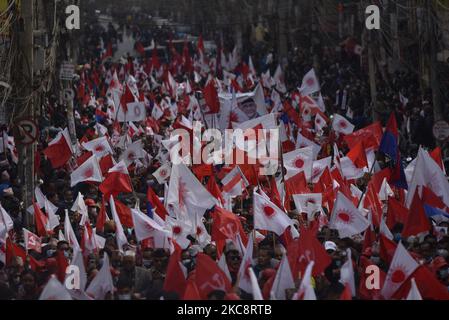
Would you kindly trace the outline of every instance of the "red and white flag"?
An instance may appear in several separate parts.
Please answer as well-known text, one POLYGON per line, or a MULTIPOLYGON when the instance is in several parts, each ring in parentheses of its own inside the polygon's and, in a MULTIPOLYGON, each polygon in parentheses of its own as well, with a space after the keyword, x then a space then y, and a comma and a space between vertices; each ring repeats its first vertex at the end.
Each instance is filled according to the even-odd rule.
POLYGON ((137 141, 136 141, 130 145, 128 147, 125 152, 121 155, 120 160, 123 160, 127 166, 131 165, 133 162, 144 157, 144 152, 142 142, 143 141, 139 140, 137 141))
POLYGON ((350 248, 346 250, 347 255, 347 259, 345 263, 342 266, 340 270, 340 282, 344 285, 349 285, 351 292, 352 296, 355 297, 356 295, 356 291, 354 273, 352 257, 350 248))
POLYGON ((163 226, 159 225, 156 221, 152 219, 137 209, 131 209, 132 216, 134 225, 134 229, 136 236, 137 241, 141 242, 142 241, 149 238, 156 237, 158 233, 166 233, 163 226))
POLYGON ((122 224, 118 215, 114 199, 112 195, 110 197, 109 203, 112 215, 114 221, 116 226, 116 230, 115 235, 117 243, 117 246, 120 252, 123 252, 123 246, 128 245, 128 241, 123 228, 122 224))
POLYGON ((327 157, 313 162, 311 180, 312 183, 317 183, 319 180, 325 169, 327 168, 331 169, 331 167, 332 157, 327 157))
POLYGON ((84 182, 95 182, 102 183, 103 179, 100 166, 99 165, 97 157, 93 155, 76 169, 76 170, 72 172, 71 177, 71 187, 73 187, 79 183, 84 182))
POLYGON ((250 184, 249 183, 244 175, 241 171, 240 167, 237 166, 229 172, 221 181, 223 186, 223 192, 228 194, 232 197, 241 196, 246 187, 250 184))
POLYGON ((238 287, 246 292, 251 292, 252 288, 251 280, 249 270, 252 266, 253 262, 253 253, 254 241, 252 233, 249 238, 243 258, 241 262, 238 274, 239 284, 238 282, 238 287))
POLYGON ((284 233, 287 227, 293 224, 291 219, 287 215, 287 214, 280 209, 267 198, 254 191, 254 223, 255 229, 271 231, 275 233, 280 236, 284 233))
POLYGON ((104 136, 88 142, 83 143, 82 145, 86 151, 91 151, 96 157, 101 158, 109 154, 113 154, 113 152, 108 141, 107 137, 104 136))
POLYGON ((323 128, 327 126, 327 123, 325 119, 318 113, 317 112, 315 119, 315 130, 318 131, 322 131, 323 128))
POLYGON ((284 254, 276 274, 271 291, 271 296, 278 300, 286 300, 286 290, 289 289, 295 288, 295 283, 287 256, 284 254))
POLYGON ((307 96, 312 94, 321 90, 319 82, 314 69, 312 69, 303 77, 301 88, 299 88, 299 92, 300 91, 302 96, 307 96))
POLYGON ((104 300, 107 293, 114 293, 114 286, 112 277, 110 269, 110 265, 108 255, 107 253, 104 253, 103 265, 92 281, 87 289, 86 288, 86 293, 91 297, 96 300, 104 300))
POLYGON ((58 135, 49 143, 47 148, 44 151, 45 156, 49 159, 51 163, 53 168, 59 168, 65 165, 69 161, 72 156, 74 151, 72 147, 71 142, 67 128, 63 131, 58 133, 58 135))
POLYGON ((342 116, 338 114, 334 114, 333 118, 332 127, 334 131, 347 135, 352 133, 355 127, 352 123, 342 116))
POLYGON ((133 192, 132 184, 127 167, 124 161, 122 160, 112 168, 108 172, 104 181, 100 184, 99 189, 104 195, 108 196, 112 194, 117 195, 120 193, 129 193, 133 192))
POLYGON ((312 146, 313 150, 313 159, 316 159, 321 149, 321 146, 313 141, 309 139, 304 136, 299 132, 298 132, 296 144, 296 148, 305 148, 311 146, 312 146))
POLYGON ((416 284, 416 282, 414 278, 412 278, 411 281, 411 287, 408 295, 407 296, 406 300, 418 301, 423 299, 416 284))
POLYGON ((67 209, 65 213, 64 230, 64 237, 69 244, 75 250, 81 250, 80 246, 77 239, 74 231, 72 227, 68 213, 67 209))
POLYGON ((313 147, 309 145, 309 147, 298 149, 283 155, 284 161, 284 166, 287 170, 287 174, 286 174, 285 178, 288 179, 296 175, 301 172, 304 172, 306 179, 310 180, 312 174, 313 162, 313 147))
POLYGON ((168 163, 167 163, 163 165, 154 172, 153 175, 155 177, 159 184, 163 184, 167 181, 170 176, 171 172, 171 165, 168 163))
POLYGON ((39 300, 72 300, 72 298, 70 294, 57 278, 55 275, 52 275, 43 290, 39 298, 39 300))
POLYGON ((352 201, 347 198, 342 192, 338 192, 337 198, 334 204, 331 217, 330 224, 330 228, 338 230, 339 237, 342 238, 350 237, 354 235, 359 234, 365 230, 370 226, 370 223, 354 205, 352 201))
POLYGON ((387 300, 391 298, 394 294, 419 266, 419 265, 412 257, 402 244, 403 243, 398 243, 397 247, 391 263, 384 283, 381 292, 382 296, 387 300))
POLYGON ((208 190, 204 187, 187 166, 181 163, 177 165, 173 165, 171 172, 167 200, 167 205, 171 205, 173 206, 182 212, 187 212, 187 205, 199 207, 197 208, 209 209, 219 204, 219 201, 212 196, 208 190))
POLYGON ((313 214, 321 210, 322 204, 322 193, 315 193, 311 194, 297 194, 293 195, 293 201, 294 199, 296 209, 301 213, 307 213, 310 220, 313 220, 313 214))
POLYGON ((41 238, 35 234, 24 228, 23 227, 23 232, 25 247, 26 251, 33 250, 39 253, 41 253, 42 244, 41 242, 41 238))
POLYGON ((6 239, 6 235, 13 227, 13 220, 1 205, 0 203, 0 239, 6 239))

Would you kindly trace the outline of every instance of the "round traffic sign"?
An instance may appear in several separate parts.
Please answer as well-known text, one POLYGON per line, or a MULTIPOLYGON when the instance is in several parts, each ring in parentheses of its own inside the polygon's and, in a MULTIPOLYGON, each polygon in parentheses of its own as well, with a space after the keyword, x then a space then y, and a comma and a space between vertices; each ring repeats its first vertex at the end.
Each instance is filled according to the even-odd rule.
POLYGON ((37 123, 34 120, 30 119, 22 119, 18 121, 17 122, 14 127, 16 131, 16 141, 18 144, 29 145, 35 142, 38 138, 39 131, 37 123))
POLYGON ((433 127, 433 133, 435 138, 440 141, 444 141, 449 138, 449 125, 447 121, 441 120, 435 123, 433 127))

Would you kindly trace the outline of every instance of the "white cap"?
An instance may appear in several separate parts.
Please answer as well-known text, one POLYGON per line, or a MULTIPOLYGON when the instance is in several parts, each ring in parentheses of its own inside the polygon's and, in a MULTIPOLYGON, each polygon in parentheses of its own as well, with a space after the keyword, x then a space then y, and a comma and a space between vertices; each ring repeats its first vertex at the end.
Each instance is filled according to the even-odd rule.
POLYGON ((337 246, 334 242, 330 241, 326 241, 325 244, 325 248, 326 252, 328 250, 336 251, 337 250, 337 246))

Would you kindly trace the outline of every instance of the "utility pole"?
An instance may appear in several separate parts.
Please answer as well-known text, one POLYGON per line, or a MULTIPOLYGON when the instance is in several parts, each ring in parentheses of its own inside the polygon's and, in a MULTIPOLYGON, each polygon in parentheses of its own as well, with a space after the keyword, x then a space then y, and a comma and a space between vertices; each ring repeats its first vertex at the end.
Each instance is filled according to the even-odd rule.
POLYGON ((376 112, 377 106, 377 97, 376 74, 376 68, 374 58, 374 31, 372 31, 374 30, 368 31, 369 42, 368 49, 369 71, 370 90, 371 96, 372 114, 373 122, 377 121, 378 119, 377 110, 376 112))
POLYGON ((430 46, 430 82, 432 90, 432 94, 434 117, 434 121, 438 121, 442 119, 441 104, 440 87, 438 79, 438 69, 437 54, 438 48, 437 37, 437 33, 435 21, 435 17, 436 13, 433 7, 433 1, 427 1, 427 13, 428 31, 430 46))
MULTIPOLYGON (((21 1, 20 14, 23 22, 18 32, 18 44, 21 52, 22 58, 20 62, 22 74, 26 79, 17 79, 16 85, 20 87, 19 96, 23 101, 20 105, 19 111, 14 116, 14 123, 21 118, 28 118, 34 121, 35 115, 34 96, 34 79, 33 75, 34 53, 34 37, 33 33, 35 20, 34 13, 34 0, 21 1)), ((18 174, 22 188, 23 207, 28 208, 32 203, 35 179, 34 172, 34 161, 36 149, 36 143, 29 145, 18 144, 17 147, 19 156, 18 169, 18 174)), ((27 228, 30 223, 29 215, 24 212, 24 223, 27 228)), ((15 130, 15 141, 20 141, 20 132, 15 130)))

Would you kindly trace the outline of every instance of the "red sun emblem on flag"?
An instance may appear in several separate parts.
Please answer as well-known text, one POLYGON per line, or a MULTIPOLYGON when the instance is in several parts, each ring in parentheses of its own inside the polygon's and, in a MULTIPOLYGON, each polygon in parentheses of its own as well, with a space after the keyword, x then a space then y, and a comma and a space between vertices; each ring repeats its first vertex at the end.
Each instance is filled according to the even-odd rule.
POLYGON ((90 178, 92 177, 94 173, 94 169, 91 167, 87 168, 83 173, 83 177, 86 179, 90 178))
POLYGON ((145 225, 146 230, 150 231, 150 232, 155 230, 151 225, 147 224, 146 224, 145 225))
POLYGON ((98 144, 95 148, 95 151, 98 152, 103 152, 105 150, 104 146, 100 144, 99 146, 98 144))
POLYGON ((311 109, 308 108, 304 109, 303 114, 307 116, 308 115, 310 114, 310 110, 311 109))
POLYGON ((321 119, 320 118, 316 118, 316 122, 317 124, 321 124, 321 119))
POLYGON ((167 176, 167 170, 164 169, 160 171, 160 176, 163 177, 167 176))
POLYGON ((179 226, 174 226, 172 229, 174 235, 178 235, 181 234, 182 230, 183 229, 179 226))
POLYGON ((312 178, 315 178, 321 173, 322 169, 318 167, 316 167, 315 169, 314 167, 312 174, 312 178))
POLYGON ((313 86, 315 83, 314 79, 313 78, 309 78, 306 80, 306 84, 309 86, 313 86))
POLYGON ((342 121, 339 122, 339 127, 345 129, 343 128, 347 128, 347 123, 346 122, 342 120, 342 121))
POLYGON ((197 227, 196 230, 196 235, 200 236, 203 232, 203 230, 199 227, 197 227))
POLYGON ((353 217, 351 213, 344 211, 340 211, 337 216, 340 221, 345 224, 351 224, 353 221, 353 217))
POLYGON ((398 266, 397 269, 392 272, 391 277, 391 281, 396 284, 399 284, 405 281, 406 279, 406 275, 404 271, 402 270, 406 268, 401 267, 403 266, 398 266))
POLYGON ((271 207, 269 206, 265 206, 263 209, 263 211, 266 216, 270 218, 275 214, 275 210, 271 207))
POLYGON ((141 115, 141 111, 139 107, 135 107, 134 110, 135 117, 136 115, 137 117, 141 115))
POLYGON ((303 168, 304 164, 304 160, 301 158, 297 158, 294 162, 294 166, 299 169, 303 168))

